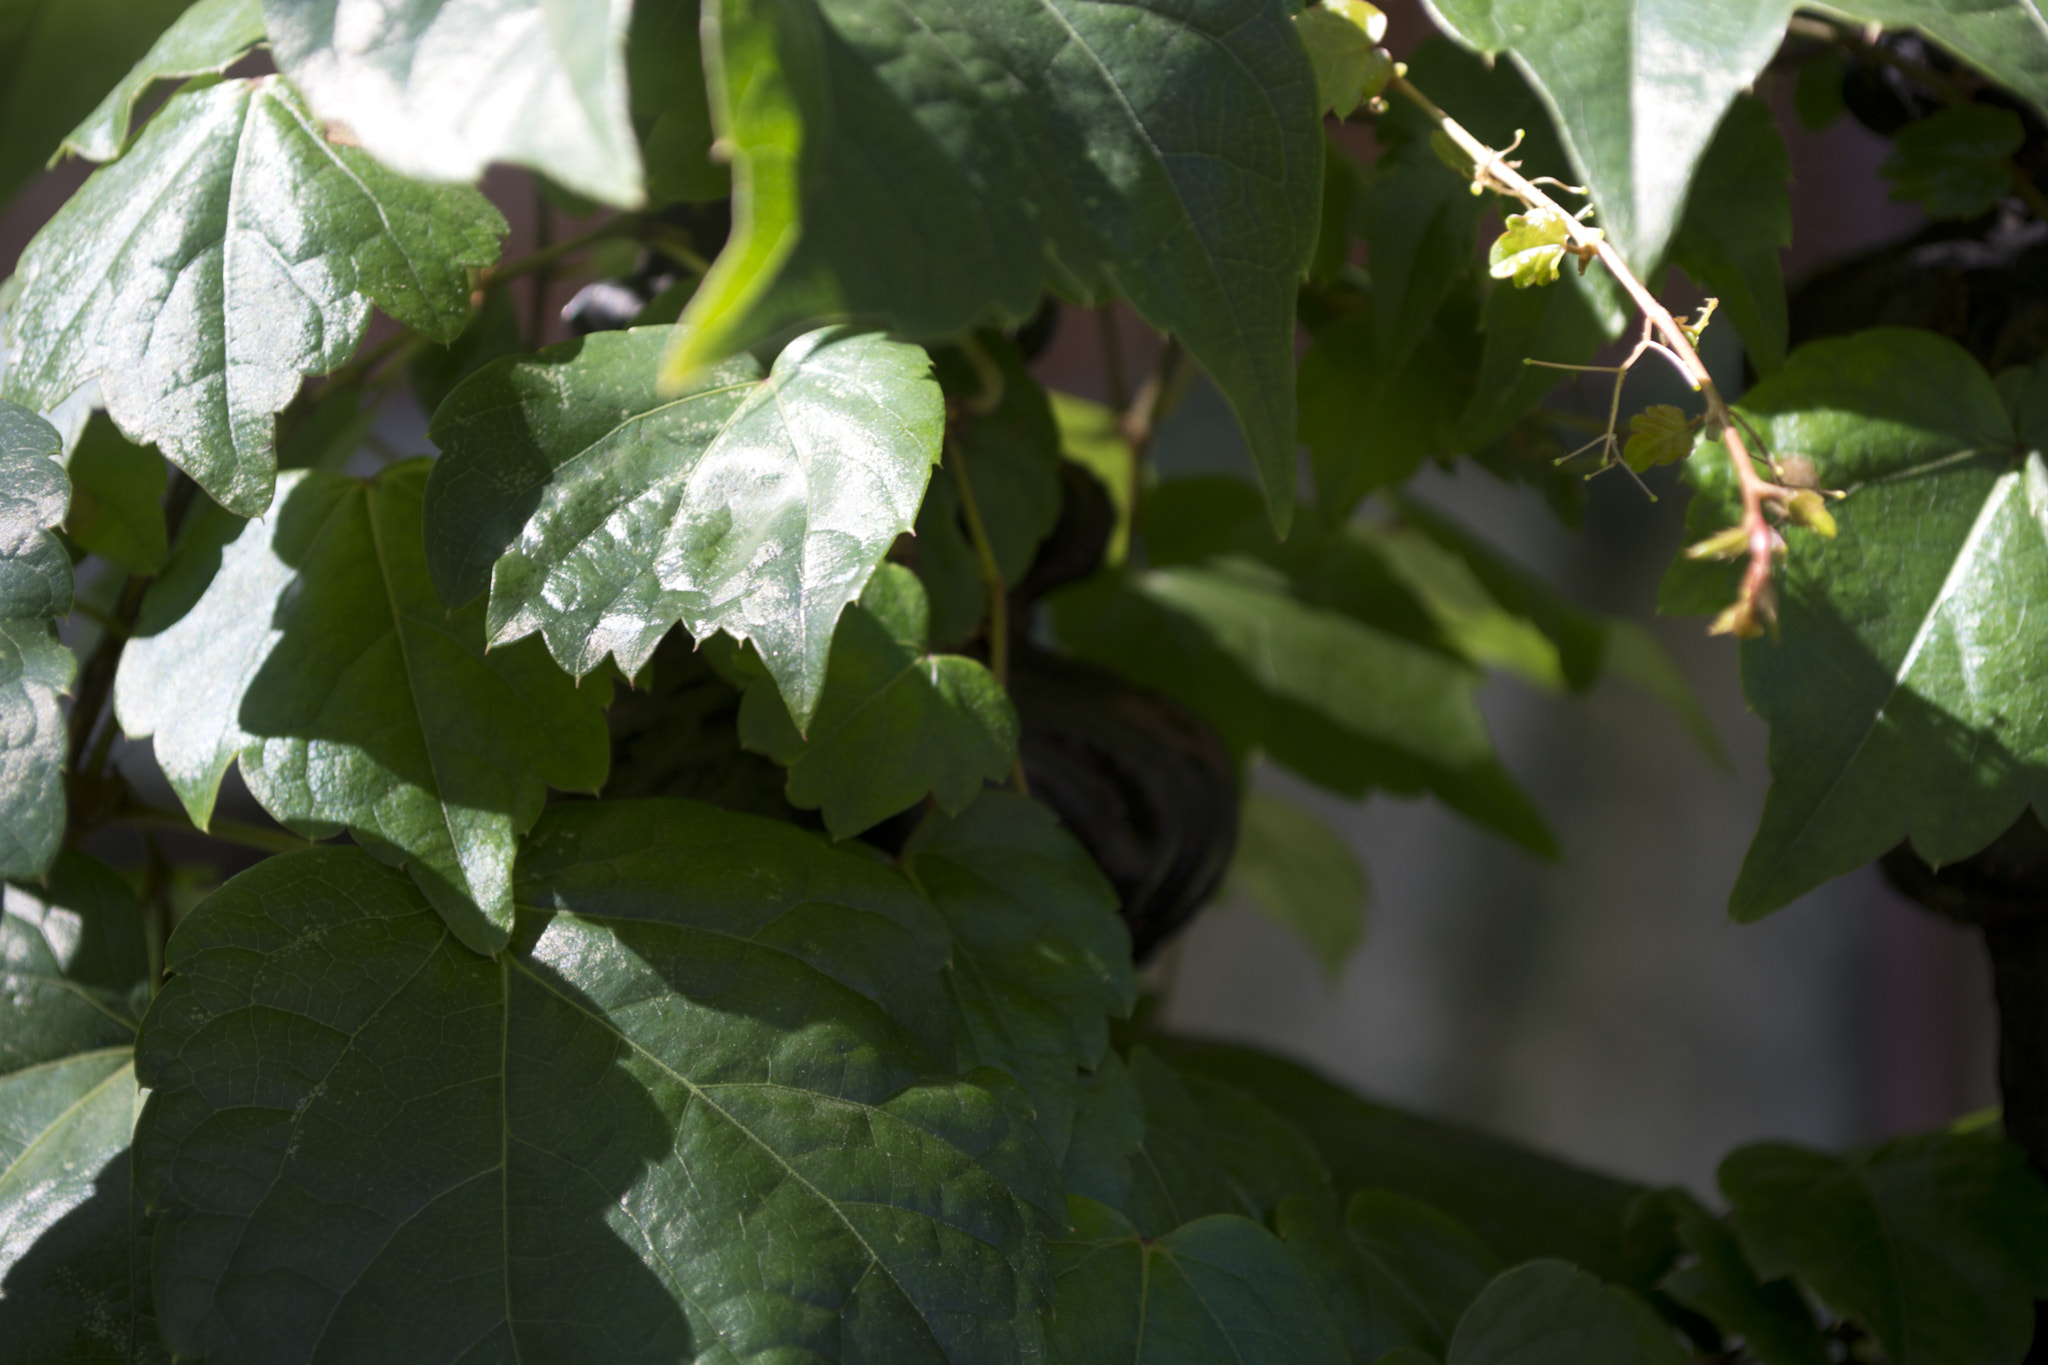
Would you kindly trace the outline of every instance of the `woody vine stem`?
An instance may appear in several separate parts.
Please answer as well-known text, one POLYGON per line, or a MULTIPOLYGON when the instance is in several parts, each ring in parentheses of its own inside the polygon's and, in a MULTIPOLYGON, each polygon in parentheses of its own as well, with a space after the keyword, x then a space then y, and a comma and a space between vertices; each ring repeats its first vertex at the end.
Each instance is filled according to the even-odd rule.
POLYGON ((1549 210, 1564 219, 1570 251, 1582 261, 1596 257, 1612 272, 1664 345, 1656 348, 1674 360, 1687 381, 1705 398, 1708 435, 1724 443, 1742 502, 1740 526, 1749 557, 1737 602, 1717 619, 1712 630, 1744 637, 1759 635, 1776 614, 1771 586, 1773 558, 1784 550, 1784 540, 1764 512, 1767 502, 1787 506, 1800 490, 1775 483, 1759 474, 1739 422, 1716 387, 1688 332, 1632 271, 1602 233, 1589 228, 1518 171, 1515 165, 1470 133, 1399 73, 1388 87, 1412 103, 1473 162, 1475 183, 1521 201, 1527 208, 1549 210))

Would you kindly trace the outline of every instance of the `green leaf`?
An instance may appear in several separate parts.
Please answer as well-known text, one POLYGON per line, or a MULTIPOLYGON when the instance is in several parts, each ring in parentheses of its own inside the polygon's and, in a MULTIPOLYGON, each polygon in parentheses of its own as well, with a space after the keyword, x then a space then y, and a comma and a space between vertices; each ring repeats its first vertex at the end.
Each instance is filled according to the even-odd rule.
MULTIPOLYGON (((1992 381, 1961 347, 1932 333, 1880 328, 1802 347, 1779 374, 1750 390, 1741 407, 1773 453, 1810 459, 1821 486, 1849 493, 1832 507, 1841 531, 1833 540, 1793 528, 1778 574, 1781 639, 1742 646, 1743 681, 1751 706, 1770 723, 1772 788, 1730 902, 1731 915, 1752 921, 1907 840, 1937 867, 1984 848, 2032 803, 2048 811, 2048 716, 2038 704, 2038 660, 2048 652, 2048 472, 2038 453, 2023 456, 1992 381)), ((1702 486, 1687 522, 1693 540, 1735 521, 1722 452, 1713 448, 1694 461, 1702 486)))
MULTIPOLYGON (((1336 1200, 1329 1171, 1313 1144, 1287 1120, 1239 1088, 1198 1073, 1179 1073, 1176 1080, 1191 1102, 1205 1143, 1223 1172, 1236 1211, 1269 1225, 1278 1208, 1292 1200, 1334 1208, 1336 1200)), ((1141 1049, 1133 1049, 1134 1067, 1147 1096, 1148 1121, 1154 1128, 1175 1117, 1176 1111, 1169 1107, 1155 1117, 1147 1067, 1164 1074, 1164 1065, 1141 1049), (1143 1054, 1145 1065, 1136 1065, 1143 1054)), ((1155 1150, 1163 1139, 1148 1133, 1147 1150, 1155 1150)))
POLYGON ((0 877, 39 878, 57 855, 67 822, 63 773, 67 735, 58 697, 70 688, 76 670, 73 656, 57 639, 52 623, 71 610, 73 582, 69 555, 50 530, 64 521, 70 494, 56 430, 33 413, 0 400, 0 877))
POLYGON ((1789 156, 1764 101, 1745 94, 1736 99, 1695 172, 1684 215, 1671 242, 1671 260, 1704 291, 1719 298, 1759 373, 1769 375, 1784 363, 1789 323, 1779 251, 1792 241, 1789 156))
POLYGON ((1077 1195, 1069 1200, 1071 1231, 1055 1248, 1059 1290, 1049 1344, 1049 1358, 1060 1365, 1116 1360, 1146 1365, 1288 1365, 1343 1359, 1343 1346, 1298 1262, 1272 1233, 1247 1218, 1223 1214, 1196 1220, 1149 1240, 1113 1209, 1077 1195))
POLYGON ((141 910, 121 876, 87 855, 68 849, 55 860, 45 886, 6 885, 0 915, 0 1075, 59 1061, 70 1054, 129 1047, 148 996, 148 965, 141 910))
POLYGON ((1792 7, 1790 0, 1727 0, 1706 6, 1687 0, 1596 0, 1565 14, 1550 0, 1434 0, 1433 12, 1470 46, 1485 53, 1510 53, 1552 113, 1581 184, 1591 187, 1601 226, 1633 269, 1643 275, 1661 258, 1681 216, 1691 178, 1730 104, 1756 79, 1779 46, 1792 7))
POLYGON ((288 86, 267 78, 190 87, 165 103, 124 158, 97 171, 31 241, 20 262, 21 296, 5 322, 14 361, 5 378, 7 397, 45 409, 96 380, 105 410, 132 442, 156 445, 218 502, 240 515, 258 515, 269 505, 275 480, 274 415, 293 399, 303 375, 326 373, 346 362, 364 333, 373 301, 397 320, 443 342, 454 339, 469 317, 469 270, 495 261, 504 221, 482 196, 469 189, 424 186, 399 178, 357 149, 330 142, 288 86))
POLYGON ((823 690, 806 730, 799 731, 770 678, 760 678, 748 687, 738 718, 742 743, 788 768, 787 797, 799 809, 819 809, 833 838, 851 837, 930 795, 943 810, 957 815, 981 792, 985 783, 1005 778, 1017 762, 1017 712, 995 677, 976 659, 928 651, 926 597, 915 575, 900 566, 884 563, 870 580, 859 602, 843 613, 835 633, 823 690))
POLYGON ((936 955, 886 912, 860 914, 901 881, 855 852, 794 856, 800 831, 685 803, 662 803, 668 832, 644 863, 606 861, 612 818, 644 832, 646 812, 562 806, 535 832, 514 944, 494 961, 465 950, 406 878, 347 848, 274 857, 229 883, 180 924, 167 953, 172 976, 144 1021, 137 1071, 152 1090, 135 1138, 137 1188, 161 1215, 155 1256, 184 1272, 157 1290, 165 1340, 176 1354, 229 1359, 253 1338, 273 1357, 580 1359, 618 1361, 819 1356, 912 1362, 1021 1360, 1033 1352, 1051 1286, 1045 1236, 1060 1216, 1052 1164, 995 1073, 950 1080, 899 1017, 936 985, 936 955), (672 878, 680 846, 704 866, 703 877, 672 878))
POLYGON ((1518 290, 1555 283, 1559 277, 1559 266, 1570 240, 1570 218, 1560 210, 1539 207, 1527 213, 1506 215, 1503 233, 1491 244, 1488 255, 1489 273, 1496 280, 1510 280, 1518 290))
POLYGON ((1386 530, 1353 529, 1386 561, 1397 580, 1409 588, 1440 629, 1444 639, 1473 664, 1504 669, 1537 686, 1556 691, 1566 683, 1558 647, 1532 620, 1508 609, 1494 597, 1468 560, 1420 529, 1402 527, 1386 530))
POLYGON ((1059 431, 1062 456, 1090 473, 1107 491, 1117 517, 1105 553, 1105 564, 1118 565, 1127 559, 1133 512, 1135 455, 1122 432, 1117 414, 1106 406, 1058 390, 1048 394, 1059 431))
POLYGON ((1269 917, 1293 930, 1313 954, 1332 987, 1364 936, 1368 887, 1364 871, 1346 842, 1313 814, 1299 806, 1254 792, 1247 796, 1239 821, 1237 846, 1229 874, 1229 886, 1269 917))
POLYGON ((1692 453, 1697 433, 1692 420, 1677 406, 1658 403, 1631 417, 1629 424, 1630 433, 1621 456, 1629 468, 1639 473, 1660 466, 1684 460, 1692 453))
POLYGON ((1607 623, 1606 667, 1613 676, 1636 685, 1664 704, 1689 732, 1704 755, 1725 772, 1733 773, 1733 764, 1689 679, 1650 631, 1632 621, 1616 620, 1607 623))
POLYGON ((1582 1270, 1559 1260, 1537 1260, 1502 1273, 1481 1293, 1458 1323, 1445 1365, 1635 1365, 1686 1365, 1689 1356, 1677 1346, 1671 1330, 1637 1296, 1604 1283, 1582 1270))
POLYGON ((1364 0, 1324 0, 1293 15, 1295 28, 1309 54, 1313 67, 1321 112, 1345 119, 1368 98, 1377 96, 1393 74, 1393 60, 1379 46, 1388 24, 1384 13, 1364 0))
POLYGON ((1720 1183, 1749 1262, 1765 1277, 1795 1274, 1829 1305, 1873 1331, 1893 1365, 2016 1365, 2025 1355, 2034 1330, 2034 1299, 2048 1296, 2048 1191, 2015 1147, 1983 1134, 1907 1138, 1869 1152, 1837 1157, 1777 1143, 1743 1148, 1722 1162, 1720 1183))
POLYGON ((53 157, 66 133, 177 18, 191 0, 11 0, 0 12, 0 144, 0 201, 8 200, 53 157))
POLYGON ((116 1365, 161 1361, 149 1315, 149 1247, 136 1230, 129 1164, 130 1134, 140 1100, 130 1056, 132 1044, 81 1053, 0 1077, 0 1361, 8 1365, 38 1365, 52 1361, 116 1365))
POLYGON ((260 0, 196 0, 157 40, 98 106, 63 140, 62 151, 101 163, 119 157, 129 144, 135 110, 154 85, 224 71, 265 38, 260 0))
POLYGON ((1153 325, 1180 338, 1234 406, 1281 527, 1295 501, 1293 300, 1316 243, 1323 152, 1312 71, 1284 6, 1234 0, 1192 8, 1163 0, 1106 8, 1069 0, 916 0, 904 6, 873 0, 738 0, 721 6, 708 47, 715 122, 735 152, 735 235, 689 308, 664 371, 672 383, 724 355, 806 319, 876 316, 909 337, 934 338, 1030 317, 1048 284, 1090 302, 1121 294, 1153 325))
POLYGON ((1117 913, 1117 898, 1080 845, 1042 807, 1005 792, 990 791, 956 818, 932 817, 905 848, 904 871, 925 891, 953 934, 953 954, 944 977, 956 1021, 955 1064, 964 1070, 991 1065, 1013 1076, 1031 1097, 1039 1133, 1054 1153, 1068 1153, 1082 1086, 1080 1073, 1105 1064, 1109 1016, 1126 1017, 1135 1003, 1136 986, 1127 933, 1117 913))
POLYGON ((1422 1201, 1470 1227, 1505 1264, 1546 1256, 1566 1258, 1620 1284, 1648 1293, 1670 1269, 1677 1248, 1668 1220, 1650 1216, 1651 1190, 1591 1172, 1485 1133, 1411 1114, 1360 1098, 1296 1063, 1250 1047, 1153 1035, 1146 1044, 1188 1074, 1215 1077, 1253 1096, 1305 1133, 1331 1167, 1338 1190, 1385 1189, 1422 1201))
POLYGON ((1485 299, 1481 321, 1484 340, 1476 381, 1467 388, 1470 400, 1454 435, 1457 449, 1476 452, 1504 436, 1560 383, 1559 371, 1527 363, 1530 359, 1568 365, 1588 363, 1609 335, 1586 290, 1575 288, 1528 290, 1496 286, 1485 299))
POLYGON ((2013 157, 2026 137, 2017 113, 1977 103, 1944 109, 1899 131, 1881 173, 1893 183, 1891 198, 1918 203, 1934 218, 1970 219, 1994 209, 2013 191, 2013 157))
POLYGON ((7 885, 0 921, 0 1363, 30 1365, 51 1361, 122 1363, 159 1360, 149 1305, 146 1241, 139 1246, 128 1161, 129 1136, 140 1099, 130 1062, 140 1009, 149 997, 149 965, 141 911, 120 875, 83 854, 66 850, 41 888, 7 885))
POLYGON ((222 776, 237 759, 250 792, 274 818, 311 837, 348 829, 380 859, 405 864, 466 945, 486 954, 503 947, 511 929, 514 841, 538 817, 547 786, 595 792, 605 776, 608 748, 602 713, 611 689, 602 678, 575 687, 535 644, 486 652, 481 603, 451 614, 435 599, 423 560, 420 503, 428 467, 421 461, 390 466, 374 483, 310 470, 283 475, 279 501, 262 520, 192 536, 147 599, 116 676, 115 705, 127 735, 154 737, 156 758, 196 826, 207 827, 222 776))
POLYGON ((1476 333, 1451 327, 1434 330, 1396 361, 1383 355, 1378 312, 1348 317, 1319 331, 1300 368, 1300 437, 1310 448, 1320 509, 1327 524, 1341 525, 1369 492, 1405 481, 1428 459, 1456 452, 1455 436, 1478 359, 1476 333))
POLYGON ((83 549, 99 555, 131 574, 153 576, 162 569, 169 553, 163 503, 168 484, 164 460, 156 450, 129 443, 103 414, 94 414, 65 464, 73 491, 63 529, 83 549))
POLYGON ((1498 1261, 1468 1228, 1425 1203, 1383 1190, 1365 1190, 1353 1195, 1345 1218, 1305 1201, 1290 1201, 1280 1207, 1276 1230, 1304 1262, 1345 1338, 1353 1361, 1374 1362, 1404 1346, 1440 1359, 1463 1312, 1499 1271, 1498 1261))
POLYGON ((767 370, 753 356, 735 356, 666 399, 657 394, 654 372, 670 327, 595 335, 487 366, 449 396, 428 431, 443 451, 428 488, 428 559, 443 602, 461 604, 489 586, 488 637, 494 647, 539 631, 562 666, 582 677, 612 654, 628 676, 638 672, 668 629, 679 620, 699 639, 720 630, 756 645, 799 727, 808 726, 824 685, 828 648, 843 607, 855 599, 897 535, 910 528, 943 439, 944 405, 921 348, 844 328, 821 329, 790 343, 767 370))
POLYGON ((1761 1282, 1743 1254, 1734 1232, 1681 1190, 1666 1192, 1675 1209, 1680 1240, 1696 1260, 1673 1271, 1660 1287, 1671 1299, 1707 1317, 1725 1334, 1740 1339, 1746 1352, 1768 1365, 1828 1365, 1830 1357, 1826 1343, 1798 1287, 1787 1278, 1761 1282))
POLYGON ((485 6, 465 0, 420 0, 395 9, 372 0, 262 0, 276 63, 323 121, 343 123, 373 157, 402 174, 438 181, 476 181, 490 161, 527 165, 580 195, 623 207, 637 207, 644 199, 640 161, 628 110, 625 50, 632 0, 503 0, 485 6))
POLYGON ((1914 28, 2030 103, 2036 111, 2048 117, 2048 22, 2035 0, 1830 0, 1814 6, 1860 22, 1875 22, 1891 28, 1914 28))
POLYGON ((646 191, 652 202, 724 199, 731 191, 728 168, 710 158, 713 138, 701 46, 699 0, 635 0, 626 54, 631 114, 645 164, 646 191))

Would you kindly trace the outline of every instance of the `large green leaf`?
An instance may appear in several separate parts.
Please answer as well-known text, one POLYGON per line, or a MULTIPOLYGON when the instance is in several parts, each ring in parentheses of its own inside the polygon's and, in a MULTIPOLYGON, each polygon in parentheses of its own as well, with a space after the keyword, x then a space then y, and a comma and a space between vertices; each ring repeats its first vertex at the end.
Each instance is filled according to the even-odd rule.
POLYGON ((644 157, 647 195, 654 201, 719 199, 730 193, 728 168, 711 159, 712 134, 701 48, 699 0, 635 0, 627 49, 631 115, 644 157))
POLYGON ((312 836, 347 828, 380 858, 406 863, 465 944, 483 953, 502 948, 511 930, 513 845, 539 814, 547 786, 595 792, 604 776, 609 748, 602 714, 610 689, 603 678, 575 686, 535 643, 486 651, 481 603, 451 614, 435 599, 423 560, 420 507, 426 464, 392 465, 373 483, 315 471, 286 473, 277 505, 261 520, 190 538, 147 600, 116 677, 116 706, 129 736, 154 736, 156 756, 195 824, 205 828, 225 769, 238 760, 250 791, 273 817, 312 836))
POLYGON ((1303 1261, 1346 1340, 1353 1361, 1374 1362, 1406 1346, 1440 1359, 1464 1310, 1498 1273, 1498 1259, 1461 1223, 1419 1201, 1378 1189, 1354 1194, 1345 1216, 1307 1201, 1289 1201, 1278 1210, 1277 1231, 1303 1261))
POLYGON ((673 379, 795 322, 828 316, 877 316, 912 337, 936 337, 1031 316, 1048 284, 1093 301, 1120 293, 1153 324, 1182 338, 1235 407, 1281 526, 1294 501, 1293 306, 1296 286, 1315 246, 1323 155, 1313 74, 1284 6, 1251 0, 1101 6, 1076 0, 729 0, 715 10, 714 110, 736 153, 736 235, 691 306, 667 371, 673 379))
POLYGON ((137 444, 155 444, 221 504, 242 515, 258 515, 269 505, 275 478, 274 415, 293 399, 302 375, 326 373, 346 361, 362 337, 373 301, 400 321, 443 343, 455 339, 469 316, 469 269, 493 262, 505 224, 488 202, 469 188, 423 186, 393 175, 358 149, 330 142, 289 87, 266 78, 201 86, 173 96, 122 159, 98 171, 39 232, 20 258, 21 295, 5 321, 14 361, 5 378, 7 396, 37 408, 51 407, 95 379, 108 414, 137 444))
POLYGON ((936 985, 934 944, 905 922, 931 912, 882 868, 788 828, 685 803, 665 803, 666 832, 640 861, 615 859, 609 820, 645 831, 647 811, 562 807, 536 831, 515 944, 494 962, 463 949, 406 878, 349 849, 319 849, 272 859, 230 883, 182 922, 168 950, 173 976, 145 1019, 137 1070, 152 1090, 135 1138, 137 1184, 160 1217, 156 1261, 182 1271, 156 1295, 172 1350, 221 1362, 260 1358, 682 1360, 793 1358, 998 1363, 1032 1356, 1050 1286, 1045 1234, 1061 1216, 1050 1160, 993 1071, 949 1080, 909 1026, 936 985))
POLYGON ((64 140, 63 151, 94 161, 109 161, 119 156, 129 143, 136 107, 157 83, 224 71, 264 38, 260 0, 196 0, 156 41, 129 72, 64 140))
POLYGON ((2038 111, 2048 117, 2048 20, 2037 0, 1822 0, 1809 6, 1861 22, 1877 22, 1890 28, 1915 28, 2029 102, 2038 111))
POLYGON ((490 161, 529 165, 574 192, 629 208, 643 199, 640 157, 628 113, 625 46, 633 0, 418 0, 396 7, 379 0, 263 0, 263 12, 277 62, 322 120, 343 123, 376 159, 406 174, 433 180, 475 181, 490 161))
POLYGON ((43 1365, 46 1361, 132 1363, 161 1360, 150 1319, 146 1245, 137 1245, 139 1209, 131 1197, 128 1146, 139 1097, 130 1060, 141 1006, 148 998, 148 961, 139 906, 117 873, 72 850, 58 859, 44 888, 7 887, 0 922, 0 1364, 43 1365))
POLYGON ((1602 227, 1639 274, 1659 261, 1681 215, 1692 175, 1730 104, 1754 80, 1777 50, 1792 8, 1791 0, 1596 0, 1562 9, 1552 0, 1430 0, 1431 9, 1452 31, 1481 52, 1511 54, 1550 110, 1582 184, 1591 188, 1602 227))
POLYGON ((1733 1206, 1733 1222, 1749 1261, 1765 1277, 1795 1274, 1829 1305, 1873 1331, 1893 1365, 2013 1365, 2025 1356, 2035 1327, 2034 1300, 2048 1296, 2048 1191, 2018 1148, 1986 1134, 1940 1134, 1895 1142, 1872 1152, 1839 1157, 1776 1143, 1744 1148, 1722 1162, 1719 1183, 1733 1206))
POLYGON ((672 329, 652 328, 596 335, 490 365, 462 384, 437 413, 429 433, 444 451, 428 489, 429 564, 444 602, 462 604, 489 586, 488 636, 495 646, 539 631, 562 665, 581 677, 612 653, 625 673, 636 673, 678 619, 699 639, 719 630, 755 644, 799 725, 807 725, 824 686, 828 648, 843 606, 855 599, 896 536, 910 528, 941 445, 945 413, 922 349, 840 327, 811 333, 790 344, 767 370, 750 355, 727 360, 672 397, 658 396, 653 370, 672 329))
POLYGON ((1637 1297, 1559 1260, 1537 1260, 1507 1271, 1486 1287, 1458 1323, 1445 1365, 1686 1365, 1689 1356, 1678 1346, 1669 1327, 1637 1297))
MULTIPOLYGON (((1382 311, 1375 309, 1349 316, 1320 330, 1300 366, 1300 436, 1311 451, 1319 509, 1328 525, 1343 525, 1368 493, 1406 481, 1427 460, 1456 454, 1458 425, 1470 398, 1479 358, 1479 339, 1475 331, 1452 323, 1411 340, 1399 356, 1387 353, 1382 311)), ((1421 282, 1411 282, 1408 297, 1415 300, 1421 282)), ((1446 173, 1439 178, 1456 188, 1456 181, 1446 173)))
POLYGON ((961 1069, 992 1065, 1013 1075, 1031 1097, 1039 1131, 1053 1152, 1067 1152, 1084 1071, 1103 1065, 1108 1045, 1108 1018, 1127 1016, 1135 1002, 1136 986, 1127 933, 1118 914, 1115 894, 1079 844, 1059 828, 1048 810, 1006 792, 987 792, 957 818, 932 817, 905 849, 904 870, 927 894, 953 933, 953 953, 944 977, 956 1021, 955 1058, 961 1069))
POLYGON ((55 154, 65 135, 177 17, 191 0, 11 0, 0 8, 0 203, 8 199, 55 154))
POLYGON ((1158 1238, 1146 1238, 1117 1211, 1082 1196, 1070 1198, 1070 1234, 1055 1246, 1059 1291, 1048 1357, 1059 1365, 1090 1365, 1106 1359, 1152 1365, 1296 1365, 1344 1360, 1344 1347, 1299 1263, 1273 1234, 1248 1218, 1225 1214, 1196 1219, 1158 1238))
POLYGON ((787 796, 796 808, 821 810, 827 829, 837 838, 855 835, 930 795, 944 811, 957 814, 991 781, 1003 779, 1017 763, 1018 718, 1002 686, 981 662, 964 656, 932 653, 928 647, 925 591, 911 570, 884 563, 869 581, 858 604, 848 607, 835 630, 823 691, 806 730, 800 731, 773 684, 764 676, 748 687, 738 718, 741 741, 788 768, 787 796))
POLYGON ((39 877, 56 855, 67 822, 63 772, 67 731, 57 699, 72 683, 76 661, 55 636, 52 622, 70 611, 73 585, 70 556, 49 530, 64 521, 70 496, 69 482, 57 460, 61 452, 59 435, 47 422, 11 403, 0 401, 0 877, 39 877))
POLYGON ((1783 363, 1789 325, 1779 251, 1791 243, 1790 160, 1767 106, 1761 99, 1744 95, 1735 101, 1695 172, 1685 211, 1671 243, 1671 260, 1705 291, 1719 298, 1728 320, 1738 330, 1759 373, 1770 374, 1783 363))
MULTIPOLYGON (((1743 645, 1743 683, 1752 707, 1770 723, 1772 787, 1729 905, 1736 918, 1755 919, 1906 840, 1937 867, 1978 851, 2011 824, 2031 802, 2048 813, 2048 712, 2040 705, 2039 660, 2048 654, 2048 472, 2039 453, 2024 453, 1990 378, 1959 345, 1931 333, 1882 328, 1802 347, 1780 373, 1748 393, 1741 407, 1773 453, 1809 458, 1821 485, 1849 494, 1831 507, 1841 532, 1832 540, 1793 528, 1778 576, 1782 638, 1743 645)), ((1707 445, 1690 462, 1701 485, 1688 530, 1706 535, 1734 521, 1723 452, 1707 445)), ((1674 571, 1666 595, 1680 605, 1713 604, 1718 579, 1688 564, 1674 571)))
POLYGON ((125 882, 103 864, 74 850, 58 856, 45 886, 6 885, 0 917, 0 1074, 59 1060, 71 1054, 130 1045, 147 998, 148 963, 140 909, 125 882))

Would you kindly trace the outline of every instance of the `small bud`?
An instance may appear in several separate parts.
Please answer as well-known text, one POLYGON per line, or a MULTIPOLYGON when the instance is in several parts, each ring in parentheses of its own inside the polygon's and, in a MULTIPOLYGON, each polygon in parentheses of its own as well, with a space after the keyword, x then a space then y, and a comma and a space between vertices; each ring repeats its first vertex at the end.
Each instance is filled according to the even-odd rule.
POLYGON ((1742 526, 1730 526, 1710 537, 1689 547, 1684 551, 1685 557, 1691 560, 1729 560, 1741 554, 1748 545, 1748 534, 1742 526))
POLYGON ((1794 523, 1807 528, 1828 539, 1836 538, 1838 527, 1821 494, 1810 489, 1803 489, 1792 496, 1787 505, 1787 517, 1794 523))
POLYGON ((1818 473, 1812 459, 1802 454, 1790 454, 1779 458, 1775 461, 1776 477, 1782 485, 1789 488, 1816 489, 1819 485, 1818 473))
POLYGON ((1730 635, 1738 639, 1747 640, 1761 637, 1765 632, 1754 604, 1746 600, 1731 605, 1718 614, 1708 631, 1709 635, 1730 635))

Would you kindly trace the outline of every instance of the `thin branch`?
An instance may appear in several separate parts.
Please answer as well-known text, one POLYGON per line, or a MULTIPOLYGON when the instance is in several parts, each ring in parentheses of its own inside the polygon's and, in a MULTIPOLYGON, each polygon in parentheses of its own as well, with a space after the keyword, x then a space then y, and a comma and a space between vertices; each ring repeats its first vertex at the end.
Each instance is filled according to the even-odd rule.
POLYGON ((192 824, 182 811, 131 803, 114 812, 107 822, 148 830, 162 830, 200 836, 261 851, 274 853, 293 852, 315 846, 312 842, 283 830, 273 830, 239 821, 214 818, 204 830, 192 824))
POLYGON ((1717 632, 1748 636, 1762 632, 1757 618, 1771 619, 1774 612, 1771 585, 1773 559, 1784 542, 1764 514, 1766 500, 1788 500, 1793 493, 1760 477, 1732 415, 1686 329, 1638 278, 1607 239, 1572 216, 1402 76, 1395 77, 1390 87, 1416 106, 1472 160, 1476 182, 1517 199, 1529 208, 1548 209, 1563 216, 1571 250, 1583 260, 1595 256, 1609 269, 1647 321, 1652 338, 1661 341, 1681 374, 1706 400, 1708 436, 1720 439, 1727 451, 1741 500, 1741 524, 1748 548, 1749 560, 1737 602, 1713 626, 1717 632))
POLYGON ((1113 301, 1102 305, 1096 311, 1103 354, 1103 366, 1109 406, 1119 414, 1129 407, 1131 397, 1123 359, 1120 331, 1115 315, 1113 301))

